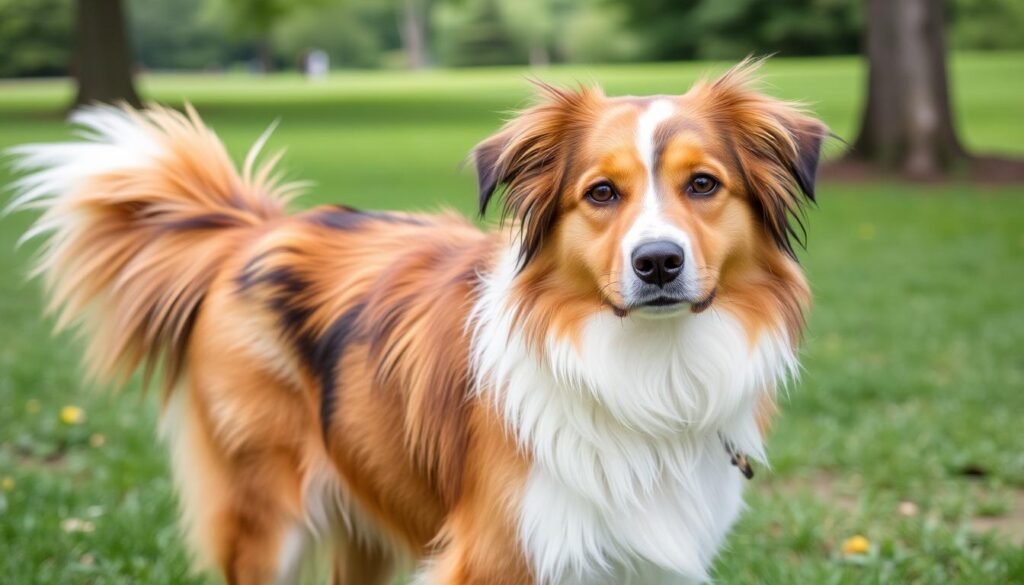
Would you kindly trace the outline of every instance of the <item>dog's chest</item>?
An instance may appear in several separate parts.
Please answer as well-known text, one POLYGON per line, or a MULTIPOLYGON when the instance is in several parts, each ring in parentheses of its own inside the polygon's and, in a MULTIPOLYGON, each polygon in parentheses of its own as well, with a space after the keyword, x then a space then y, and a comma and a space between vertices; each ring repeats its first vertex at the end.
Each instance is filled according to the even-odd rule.
POLYGON ((757 460, 764 456, 755 417, 757 400, 785 368, 786 360, 776 360, 778 343, 770 339, 752 349, 728 315, 717 315, 715 320, 693 320, 683 332, 616 324, 613 330, 599 320, 585 330, 582 349, 549 343, 543 360, 531 355, 513 333, 499 354, 485 343, 478 345, 478 358, 490 375, 481 380, 532 463, 519 513, 519 539, 539 582, 551 585, 651 585, 705 581, 718 548, 742 507, 742 473, 732 465, 723 437, 757 460))
POLYGON ((579 467, 594 465, 588 474, 604 478, 603 484, 592 484, 583 492, 575 478, 567 478, 565 469, 553 470, 536 463, 530 473, 520 511, 520 536, 533 568, 544 583, 571 585, 631 584, 640 585, 673 584, 704 581, 717 549, 741 510, 743 477, 731 463, 717 437, 670 448, 663 445, 654 447, 662 451, 652 460, 628 460, 630 445, 623 452, 602 454, 577 444, 579 467), (636 492, 629 494, 610 486, 618 482, 632 484, 636 492), (631 480, 611 476, 616 473, 633 475, 631 480), (652 469, 630 469, 637 465, 653 465, 652 469))

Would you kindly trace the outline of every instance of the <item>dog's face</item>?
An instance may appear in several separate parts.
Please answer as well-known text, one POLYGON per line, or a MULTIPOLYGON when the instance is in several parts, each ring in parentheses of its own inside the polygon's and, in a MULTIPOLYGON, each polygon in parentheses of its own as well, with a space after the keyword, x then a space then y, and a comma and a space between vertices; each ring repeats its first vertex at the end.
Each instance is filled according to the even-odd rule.
POLYGON ((504 186, 504 209, 519 222, 522 269, 538 264, 545 280, 559 280, 558 286, 612 307, 617 313, 661 317, 706 309, 720 290, 749 279, 749 271, 772 266, 792 256, 791 236, 798 235, 793 223, 805 198, 813 198, 813 180, 825 127, 790 104, 766 97, 748 88, 743 67, 712 83, 701 83, 682 96, 606 98, 599 90, 565 91, 543 86, 544 101, 521 115, 474 151, 480 177, 482 210, 497 188, 504 186))

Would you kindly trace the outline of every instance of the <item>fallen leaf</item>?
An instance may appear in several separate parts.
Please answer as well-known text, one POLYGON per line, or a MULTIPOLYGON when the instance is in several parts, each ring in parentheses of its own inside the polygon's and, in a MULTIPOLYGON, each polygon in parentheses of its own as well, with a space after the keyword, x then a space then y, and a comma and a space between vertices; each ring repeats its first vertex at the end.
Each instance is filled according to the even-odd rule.
POLYGON ((95 527, 93 523, 89 521, 76 518, 69 518, 61 521, 61 527, 64 532, 69 533, 92 533, 95 527))
POLYGON ((901 516, 908 517, 913 517, 919 514, 919 508, 917 504, 911 501, 902 501, 898 507, 898 511, 901 516))

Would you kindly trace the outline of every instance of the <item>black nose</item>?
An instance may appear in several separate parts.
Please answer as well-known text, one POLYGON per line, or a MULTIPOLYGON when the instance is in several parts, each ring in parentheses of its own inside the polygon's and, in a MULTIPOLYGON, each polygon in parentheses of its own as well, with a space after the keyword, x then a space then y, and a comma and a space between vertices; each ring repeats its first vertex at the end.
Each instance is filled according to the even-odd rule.
POLYGON ((671 282, 682 272, 684 261, 684 252, 682 248, 674 243, 667 241, 659 241, 639 245, 632 254, 632 264, 635 274, 643 281, 649 284, 654 284, 662 287, 671 282))

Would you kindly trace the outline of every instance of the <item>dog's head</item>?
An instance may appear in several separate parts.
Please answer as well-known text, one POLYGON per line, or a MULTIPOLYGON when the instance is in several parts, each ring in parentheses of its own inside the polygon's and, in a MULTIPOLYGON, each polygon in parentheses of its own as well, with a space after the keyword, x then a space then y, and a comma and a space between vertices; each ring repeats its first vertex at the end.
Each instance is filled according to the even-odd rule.
POLYGON ((758 273, 793 264, 794 242, 800 242, 802 205, 813 198, 815 173, 826 127, 795 104, 767 97, 749 87, 753 64, 743 63, 714 82, 700 82, 682 96, 607 97, 598 89, 564 90, 540 84, 541 100, 475 149, 474 158, 478 171, 481 214, 500 192, 505 216, 514 219, 518 236, 520 271, 532 274, 533 289, 556 287, 578 299, 588 298, 623 315, 629 313, 662 317, 706 309, 718 293, 741 288, 758 273))

